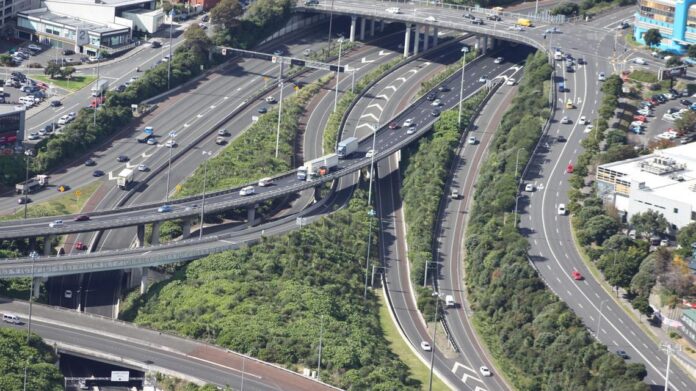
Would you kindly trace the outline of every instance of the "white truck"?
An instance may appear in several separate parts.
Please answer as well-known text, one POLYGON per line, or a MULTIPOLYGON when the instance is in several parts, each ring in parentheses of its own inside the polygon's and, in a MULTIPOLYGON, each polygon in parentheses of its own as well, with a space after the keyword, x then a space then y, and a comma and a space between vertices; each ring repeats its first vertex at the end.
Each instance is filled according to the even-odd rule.
POLYGON ((99 79, 93 86, 91 89, 91 93, 93 97, 96 97, 101 95, 105 93, 109 85, 109 81, 106 79, 99 79))
POLYGON ((16 194, 23 194, 26 192, 28 194, 38 190, 47 186, 49 182, 49 175, 37 175, 37 176, 26 181, 16 184, 16 194))
POLYGON ((554 53, 554 59, 557 61, 559 61, 563 59, 563 53, 562 51, 557 49, 554 53))
POLYGON ((350 137, 341 141, 338 145, 336 149, 336 153, 339 158, 345 158, 349 156, 357 150, 359 145, 359 140, 355 137, 350 137))
POLYGON ((125 168, 118 175, 117 180, 117 184, 120 189, 122 189, 126 190, 132 182, 133 180, 133 176, 134 172, 133 169, 125 168))
MULTIPOLYGON (((309 180, 313 179, 314 177, 323 176, 329 174, 332 168, 338 165, 339 159, 338 154, 329 154, 305 163, 304 166, 306 169, 306 179, 309 180)), ((298 173, 299 176, 299 170, 298 173)))

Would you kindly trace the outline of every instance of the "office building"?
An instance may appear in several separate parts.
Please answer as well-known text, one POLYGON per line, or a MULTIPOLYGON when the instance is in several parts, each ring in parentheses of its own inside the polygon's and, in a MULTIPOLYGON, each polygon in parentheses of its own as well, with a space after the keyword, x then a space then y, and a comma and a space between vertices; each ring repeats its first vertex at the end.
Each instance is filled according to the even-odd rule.
POLYGON ((696 7, 690 8, 694 1, 660 0, 639 0, 638 5, 638 10, 635 15, 634 32, 634 36, 637 41, 644 44, 643 34, 650 29, 658 29, 663 37, 658 49, 679 53, 683 53, 689 45, 696 43, 696 7))

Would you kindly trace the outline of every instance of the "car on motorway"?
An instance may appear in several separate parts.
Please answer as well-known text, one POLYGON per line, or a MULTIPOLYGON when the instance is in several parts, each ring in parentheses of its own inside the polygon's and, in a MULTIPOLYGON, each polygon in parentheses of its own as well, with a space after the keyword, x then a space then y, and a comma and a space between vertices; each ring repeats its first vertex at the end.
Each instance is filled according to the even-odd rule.
POLYGON ((389 123, 388 128, 391 129, 397 129, 399 127, 397 122, 393 121, 389 123))
POLYGON ((432 101, 431 106, 433 106, 438 107, 442 105, 442 101, 439 99, 434 99, 436 100, 432 101))
POLYGON ((260 187, 265 187, 269 186, 273 184, 273 179, 269 177, 267 177, 259 180, 258 185, 260 187))
POLYGON ((258 113, 263 114, 267 113, 267 108, 262 106, 263 107, 259 107, 257 110, 258 113))
POLYGON ((477 140, 475 136, 472 136, 468 138, 468 144, 473 145, 475 145, 477 142, 477 140))
POLYGON ((495 58, 494 62, 495 64, 499 64, 503 62, 503 57, 498 57, 496 58, 495 58))
POLYGON ((453 188, 451 189, 450 198, 453 199, 459 199, 461 195, 460 194, 458 188, 453 188))
POLYGON ((119 155, 116 160, 118 161, 116 162, 125 162, 129 161, 129 157, 125 155, 119 155))
POLYGON ((67 299, 71 299, 73 296, 73 292, 70 290, 65 290, 64 293, 64 297, 67 299))
POLYGON ((565 204, 562 203, 558 205, 557 211, 558 215, 566 215, 566 208, 565 204))
POLYGON ((486 19, 493 21, 502 21, 502 18, 500 16, 496 15, 491 15, 486 19))
POLYGON ((91 218, 87 215, 79 215, 73 220, 77 222, 84 221, 89 221, 90 219, 91 218))
POLYGON ((385 10, 388 12, 394 14, 400 14, 401 12, 400 8, 396 7, 390 7, 385 10))
POLYGON ((437 90, 440 92, 446 92, 450 91, 450 89, 449 87, 445 85, 442 85, 437 88, 437 90))
POLYGON ((527 183, 525 186, 525 191, 529 192, 533 192, 535 187, 534 186, 532 183, 527 183))
POLYGON ((582 274, 578 271, 577 270, 573 270, 571 273, 572 278, 577 281, 579 281, 583 279, 583 278, 582 274))
POLYGON ((165 213, 173 211, 173 207, 170 205, 161 205, 157 210, 157 212, 161 213, 165 213))
POLYGON ((574 68, 573 68, 572 64, 568 64, 566 67, 566 72, 568 73, 572 73, 574 72, 574 68))
POLYGON ((524 28, 521 26, 515 24, 515 25, 508 26, 508 30, 520 31, 524 31, 524 28))
POLYGON ((273 53, 274 56, 282 56, 284 53, 285 52, 281 49, 276 49, 273 53))
POLYGON ((82 241, 79 241, 75 242, 74 248, 77 250, 86 250, 87 248, 87 247, 82 241))
POLYGON ((152 41, 150 45, 153 48, 160 48, 162 46, 161 42, 157 41, 152 41))
POLYGON ((255 194, 255 188, 252 186, 246 186, 239 191, 239 195, 242 196, 252 195, 255 194))
POLYGON ((435 17, 431 15, 431 16, 426 17, 425 20, 429 22, 437 22, 437 19, 435 17))
POLYGON ((218 145, 224 145, 226 143, 226 139, 224 137, 220 136, 217 136, 215 142, 218 145))
POLYGON ((569 118, 566 116, 562 117, 562 118, 560 122, 562 124, 569 124, 570 122, 569 118))
POLYGON ((49 223, 49 227, 52 228, 57 228, 65 226, 63 220, 54 220, 53 222, 49 223))
POLYGON ((475 19, 475 16, 468 12, 464 14, 463 13, 463 18, 468 19, 475 19))
POLYGON ((406 119, 403 125, 405 127, 411 127, 415 125, 414 120, 411 118, 407 118, 409 119, 406 119))
POLYGON ((146 172, 149 171, 149 167, 147 165, 140 163, 137 167, 138 171, 142 172, 146 172))
POLYGON ((217 133, 218 136, 228 136, 229 134, 229 133, 226 128, 222 128, 218 130, 217 133))
POLYGON ((471 20, 471 23, 477 25, 484 25, 484 23, 483 19, 479 18, 476 18, 471 20))
POLYGON ((556 138, 558 142, 565 142, 566 140, 566 138, 562 135, 558 135, 560 136, 556 136, 558 137, 556 138))
POLYGON ((586 116, 582 115, 581 115, 578 121, 578 124, 583 125, 585 125, 589 123, 587 120, 586 116))
POLYGON ((604 72, 600 72, 598 75, 598 81, 605 81, 606 79, 605 73, 604 72))
POLYGON ((20 197, 17 199, 17 203, 21 205, 30 203, 31 201, 32 200, 28 197, 20 197))
POLYGON ((85 166, 92 166, 96 165, 96 161, 90 158, 88 158, 84 163, 85 166))
POLYGON ((566 168, 566 173, 571 174, 574 172, 574 167, 572 163, 569 163, 566 168))
POLYGON ((493 375, 487 366, 481 366, 480 368, 480 372, 482 376, 487 377, 489 377, 493 375))
POLYGON ((513 78, 511 77, 507 79, 506 85, 510 86, 514 86, 516 84, 516 80, 513 78))
POLYGON ((434 93, 430 93, 426 96, 426 100, 430 101, 434 101, 437 97, 438 96, 434 93))
POLYGON ((272 96, 269 96, 265 98, 265 102, 266 102, 270 104, 276 103, 276 99, 272 96))
POLYGON ((94 170, 92 174, 93 177, 100 177, 105 175, 105 173, 103 171, 99 170, 94 170))
POLYGON ((171 139, 164 144, 164 145, 169 148, 173 148, 177 146, 178 145, 175 140, 171 139))
POLYGON ((481 76, 478 80, 479 83, 485 83, 489 80, 484 76, 481 76))
POLYGON ((436 117, 438 117, 440 114, 440 110, 436 109, 435 109, 431 111, 431 116, 436 117))
POLYGON ((618 356, 623 359, 629 359, 629 357, 627 353, 623 350, 617 350, 616 352, 617 356, 618 356))
POLYGON ((148 145, 155 145, 157 144, 157 140, 155 138, 151 137, 146 141, 147 146, 148 145))
POLYGON ((424 351, 431 351, 432 349, 431 345, 426 341, 422 341, 420 345, 421 349, 424 351))

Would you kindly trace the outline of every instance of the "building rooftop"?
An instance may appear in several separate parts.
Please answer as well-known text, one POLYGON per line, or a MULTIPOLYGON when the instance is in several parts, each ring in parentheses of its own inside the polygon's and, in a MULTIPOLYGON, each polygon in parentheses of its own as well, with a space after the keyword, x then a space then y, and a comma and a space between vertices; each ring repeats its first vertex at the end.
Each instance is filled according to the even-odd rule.
POLYGON ((0 104, 0 116, 18 111, 22 111, 26 110, 24 105, 6 104, 0 104))
POLYGON ((683 309, 682 315, 694 321, 696 321, 696 310, 692 309, 685 309, 684 311, 683 309))
POLYGON ((47 2, 60 3, 84 4, 87 5, 99 5, 104 6, 115 7, 133 5, 153 2, 155 0, 46 0, 47 2))
POLYGON ((605 164, 600 166, 605 169, 611 170, 617 173, 617 179, 630 183, 635 182, 641 183, 641 191, 652 192, 665 199, 670 199, 692 205, 692 210, 696 210, 696 142, 684 145, 657 151, 655 153, 627 160, 605 164))
POLYGON ((35 10, 23 11, 19 13, 25 15, 52 22, 56 24, 60 24, 99 33, 104 33, 121 30, 124 28, 112 28, 106 25, 96 23, 79 19, 72 17, 56 14, 49 11, 45 8, 40 8, 35 10))

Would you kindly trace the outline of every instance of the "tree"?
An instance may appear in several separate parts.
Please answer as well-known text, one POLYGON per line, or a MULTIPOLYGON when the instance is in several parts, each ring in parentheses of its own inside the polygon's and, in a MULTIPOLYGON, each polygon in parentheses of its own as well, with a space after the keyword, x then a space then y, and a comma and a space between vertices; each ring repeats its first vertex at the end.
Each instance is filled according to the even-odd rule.
POLYGON ((674 67, 682 65, 682 62, 680 58, 673 56, 667 60, 666 65, 668 67, 674 67))
POLYGON ((61 68, 59 64, 55 62, 49 62, 47 66, 44 69, 44 74, 50 76, 48 77, 52 79, 54 78, 56 74, 60 74, 61 72, 61 68))
POLYGON ((657 29, 649 29, 644 33, 643 38, 647 46, 652 47, 659 45, 662 40, 662 36, 659 30, 657 29))
POLYGON ((578 4, 566 2, 554 7, 551 11, 551 15, 564 15, 569 16, 578 15, 580 8, 578 4))
POLYGON ((675 123, 677 130, 687 133, 693 131, 696 127, 696 113, 690 110, 682 114, 681 118, 677 119, 675 123))
POLYGON ((205 58, 210 47, 211 47, 212 43, 210 39, 207 35, 205 31, 197 24, 192 24, 185 30, 184 36, 187 48, 192 54, 194 54, 200 58, 205 58))
POLYGON ((638 233, 645 238, 648 238, 654 234, 663 233, 667 228, 669 224, 665 217, 660 212, 649 210, 644 212, 633 215, 630 220, 630 224, 636 231, 638 233))
POLYGON ((71 66, 66 66, 60 70, 61 76, 63 78, 69 78, 74 74, 75 70, 75 68, 71 66))
POLYGON ((654 310, 649 304, 647 296, 643 295, 638 295, 640 296, 635 297, 631 303, 633 307, 641 313, 649 317, 653 314, 654 310))
POLYGON ((689 45, 687 51, 688 58, 689 57, 696 58, 696 45, 689 45))
POLYGON ((221 0, 210 12, 210 19, 213 24, 218 25, 223 29, 229 29, 239 24, 238 18, 243 14, 243 10, 238 0, 221 0))
POLYGON ((5 54, 0 54, 0 64, 7 66, 12 65, 13 62, 12 57, 11 55, 4 53, 5 54))
POLYGON ((687 249, 687 253, 691 253, 691 245, 696 243, 696 222, 693 222, 685 226, 680 229, 677 235, 677 242, 683 249, 687 249))
POLYGON ((582 244, 588 245, 594 242, 601 245, 605 240, 613 235, 618 231, 619 225, 615 220, 608 216, 604 215, 598 215, 598 216, 591 217, 578 233, 578 237, 582 244))

